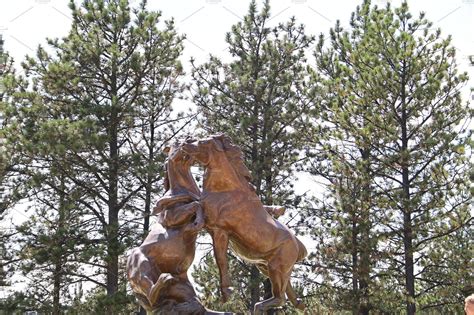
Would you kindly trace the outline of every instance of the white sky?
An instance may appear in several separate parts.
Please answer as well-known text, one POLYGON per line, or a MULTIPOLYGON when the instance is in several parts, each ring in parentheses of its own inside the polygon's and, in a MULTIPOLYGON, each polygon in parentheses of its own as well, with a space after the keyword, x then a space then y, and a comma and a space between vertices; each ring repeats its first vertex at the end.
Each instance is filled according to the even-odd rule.
MULTIPOLYGON (((227 0, 149 0, 148 7, 153 10, 161 10, 165 19, 174 17, 178 32, 187 35, 182 62, 189 73, 189 58, 194 57, 198 63, 206 61, 210 53, 224 58, 228 56, 224 39, 227 31, 247 13, 249 1, 227 0)), ((5 41, 5 48, 15 60, 18 66, 26 55, 34 55, 37 45, 45 43, 45 38, 53 38, 66 36, 71 22, 70 11, 68 7, 69 0, 0 0, 0 33, 5 41)), ((457 49, 457 56, 460 70, 469 72, 471 78, 465 89, 464 96, 468 101, 470 88, 474 86, 474 67, 469 66, 468 55, 474 55, 474 0, 408 0, 411 11, 415 16, 420 11, 425 11, 429 20, 433 22, 435 28, 441 28, 443 36, 453 35, 453 44, 457 49)), ((318 35, 322 33, 327 34, 330 27, 334 26, 336 20, 340 20, 343 26, 347 25, 351 14, 362 1, 336 0, 327 1, 315 0, 272 0, 271 4, 272 24, 286 21, 295 15, 297 22, 305 24, 308 34, 318 35)), ((175 104, 176 109, 184 109, 191 104, 182 101, 175 104)), ((304 180, 298 185, 303 192, 308 189, 308 181, 304 180)), ((21 220, 24 215, 21 210, 11 214, 21 220)), ((385 5, 386 0, 373 0, 373 4, 385 5)), ((391 1, 394 6, 398 6, 402 1, 391 1)), ((132 5, 140 0, 130 0, 132 5)), ((310 56, 309 61, 315 63, 310 56)), ((261 6, 262 1, 256 2, 261 6)))
MULTIPOLYGON (((249 1, 227 0, 149 0, 148 7, 154 10, 161 10, 166 19, 174 17, 179 32, 187 35, 182 62, 189 70, 189 59, 192 55, 199 61, 205 61, 209 53, 223 57, 227 56, 224 38, 232 25, 238 22, 247 11, 249 1)), ((46 37, 52 38, 66 36, 71 20, 68 6, 69 0, 0 0, 0 32, 5 40, 5 47, 19 64, 26 54, 34 54, 38 44, 44 44, 46 37)), ((458 59, 461 69, 469 71, 467 55, 474 55, 474 0, 410 0, 409 5, 414 14, 425 10, 428 19, 434 23, 434 27, 440 27, 445 35, 449 34, 453 35, 453 44, 458 50, 458 59)), ((351 12, 363 1, 335 0, 328 1, 314 0, 272 0, 271 4, 272 8, 272 23, 287 21, 291 16, 295 16, 298 22, 306 25, 308 34, 328 33, 329 28, 339 19, 343 25, 347 25, 351 12)), ((384 5, 388 0, 373 0, 373 4, 384 5)), ((395 6, 402 1, 392 1, 395 6)), ((131 0, 132 5, 140 0, 131 0)))

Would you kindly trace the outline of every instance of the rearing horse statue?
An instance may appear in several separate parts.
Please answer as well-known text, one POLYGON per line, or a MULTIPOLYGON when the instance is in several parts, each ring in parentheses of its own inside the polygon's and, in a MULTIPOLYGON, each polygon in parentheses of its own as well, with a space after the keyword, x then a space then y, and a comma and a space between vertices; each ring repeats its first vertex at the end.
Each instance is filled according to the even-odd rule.
POLYGON ((205 167, 204 179, 200 202, 205 214, 205 227, 212 236, 215 256, 220 271, 221 291, 224 301, 228 298, 231 292, 230 288, 231 284, 228 272, 228 263, 226 254, 229 244, 233 251, 246 261, 256 264, 260 271, 270 278, 272 285, 272 298, 257 303, 254 308, 255 315, 268 309, 283 305, 286 300, 285 293, 293 304, 300 309, 304 309, 304 304, 296 296, 291 286, 290 277, 294 264, 303 259, 307 254, 306 248, 285 225, 274 219, 270 215, 265 209, 250 182, 250 172, 243 162, 242 151, 232 143, 230 138, 224 135, 219 135, 182 144, 181 149, 193 159, 205 167))
POLYGON ((157 225, 153 228, 140 246, 132 249, 127 262, 127 275, 131 286, 140 304, 147 310, 148 314, 175 314, 206 315, 231 314, 208 310, 201 304, 187 275, 187 271, 191 265, 194 259, 197 234, 204 226, 203 212, 199 203, 200 192, 192 176, 190 169, 193 162, 189 156, 180 150, 180 143, 176 142, 164 150, 168 155, 166 163, 165 185, 166 193, 157 203, 152 213, 158 216, 157 225))

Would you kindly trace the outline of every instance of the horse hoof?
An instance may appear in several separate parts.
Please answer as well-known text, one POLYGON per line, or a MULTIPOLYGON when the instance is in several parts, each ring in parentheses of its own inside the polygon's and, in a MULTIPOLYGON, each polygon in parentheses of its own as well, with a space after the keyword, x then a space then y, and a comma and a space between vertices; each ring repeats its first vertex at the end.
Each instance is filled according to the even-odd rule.
POLYGON ((252 314, 256 315, 259 315, 264 313, 264 311, 262 303, 260 302, 261 303, 256 303, 254 306, 254 313, 252 314))
POLYGON ((222 299, 224 303, 228 301, 230 298, 233 292, 233 289, 230 287, 224 287, 222 288, 221 289, 222 299))
POLYGON ((304 311, 306 307, 306 306, 302 300, 298 298, 295 306, 298 310, 304 311))

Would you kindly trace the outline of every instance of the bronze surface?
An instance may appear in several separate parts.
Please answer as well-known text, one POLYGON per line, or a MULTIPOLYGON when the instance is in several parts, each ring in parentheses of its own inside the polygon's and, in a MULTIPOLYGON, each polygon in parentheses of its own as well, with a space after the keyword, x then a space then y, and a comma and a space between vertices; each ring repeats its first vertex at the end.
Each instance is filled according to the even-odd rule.
POLYGON ((251 174, 244 164, 240 148, 233 144, 230 138, 224 135, 218 135, 207 138, 193 141, 188 141, 182 145, 182 150, 205 168, 203 187, 200 202, 204 212, 206 229, 212 236, 215 256, 220 272, 221 292, 224 300, 228 299, 231 293, 231 283, 228 271, 227 250, 229 246, 239 256, 249 262, 256 264, 260 271, 270 278, 272 285, 272 297, 256 304, 254 310, 255 314, 259 314, 271 308, 283 305, 286 299, 285 293, 292 303, 299 309, 304 309, 302 302, 297 298, 291 286, 290 277, 294 264, 303 259, 307 254, 306 248, 285 225, 273 218, 266 210, 274 211, 278 213, 278 209, 263 206, 253 187, 249 182, 251 174))

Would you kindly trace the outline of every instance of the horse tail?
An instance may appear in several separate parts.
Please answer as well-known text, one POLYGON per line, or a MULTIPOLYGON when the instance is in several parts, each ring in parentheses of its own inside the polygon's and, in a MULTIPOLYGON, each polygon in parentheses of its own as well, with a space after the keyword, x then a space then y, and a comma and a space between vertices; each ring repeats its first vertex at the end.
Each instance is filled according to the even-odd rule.
POLYGON ((303 243, 296 237, 295 238, 298 245, 298 255, 297 262, 299 262, 303 260, 308 254, 307 250, 303 243))

